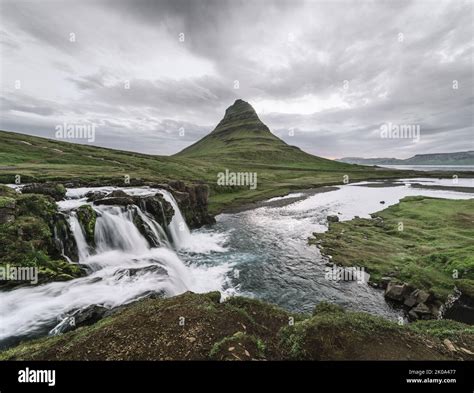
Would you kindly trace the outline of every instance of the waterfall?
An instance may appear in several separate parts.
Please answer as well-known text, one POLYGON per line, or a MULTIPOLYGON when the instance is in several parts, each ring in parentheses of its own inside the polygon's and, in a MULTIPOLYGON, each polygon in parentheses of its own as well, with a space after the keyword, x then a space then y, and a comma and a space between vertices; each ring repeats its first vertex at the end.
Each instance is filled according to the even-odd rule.
POLYGON ((198 266, 184 262, 176 251, 186 245, 190 247, 194 242, 203 243, 200 247, 205 253, 223 247, 215 242, 222 239, 205 234, 195 234, 200 240, 194 240, 172 195, 162 190, 140 189, 122 189, 131 195, 155 195, 158 191, 172 204, 175 213, 168 228, 164 228, 148 213, 138 206, 121 207, 123 206, 92 205, 84 195, 91 189, 68 190, 69 199, 58 203, 64 214, 68 215, 68 222, 77 246, 80 264, 88 268, 87 276, 64 282, 53 282, 38 286, 24 287, 1 293, 0 312, 2 319, 0 326, 0 345, 7 346, 10 339, 42 335, 50 331, 54 333, 60 331, 60 325, 77 312, 93 305, 112 308, 128 303, 155 292, 164 296, 173 296, 189 290, 196 292, 206 292, 216 290, 225 292, 228 284, 228 273, 231 265, 211 266, 198 266), (89 204, 96 213, 96 220, 93 245, 87 243, 85 232, 74 210, 83 204, 89 204), (137 227, 134 219, 138 216, 147 228, 154 244, 150 243, 137 227))
POLYGON ((75 212, 72 212, 69 217, 69 221, 70 227, 77 245, 78 253, 80 261, 85 260, 89 255, 89 247, 86 241, 83 229, 78 220, 75 212))
POLYGON ((147 241, 133 223, 132 210, 116 206, 100 206, 94 208, 98 214, 95 231, 94 239, 98 253, 113 250, 121 250, 125 252, 144 252, 150 248, 147 241))
POLYGON ((182 214, 176 201, 171 193, 165 190, 159 190, 165 200, 171 204, 175 212, 175 213, 168 227, 174 245, 177 250, 199 253, 218 252, 222 252, 226 250, 222 245, 226 240, 222 235, 215 233, 191 233, 182 214))
POLYGON ((176 248, 179 249, 183 249, 188 247, 191 240, 191 235, 190 231, 182 214, 172 194, 164 190, 159 191, 163 196, 165 200, 171 204, 175 212, 171 221, 168 227, 170 233, 176 248))

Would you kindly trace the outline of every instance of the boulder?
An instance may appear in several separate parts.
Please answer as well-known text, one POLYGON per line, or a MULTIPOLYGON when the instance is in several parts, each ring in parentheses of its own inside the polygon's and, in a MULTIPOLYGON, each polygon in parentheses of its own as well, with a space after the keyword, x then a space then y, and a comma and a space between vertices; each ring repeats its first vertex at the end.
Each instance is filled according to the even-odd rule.
POLYGON ((386 288, 385 293, 385 297, 389 299, 401 302, 405 300, 405 297, 413 290, 408 285, 404 283, 402 284, 397 284, 393 282, 389 282, 386 288))
POLYGON ((87 197, 87 201, 89 202, 93 202, 100 199, 104 198, 107 194, 105 191, 89 191, 85 196, 87 197))
POLYGON ((433 317, 431 309, 425 304, 424 303, 420 303, 415 307, 410 310, 409 315, 412 319, 432 319, 433 317))
POLYGON ((339 222, 339 217, 336 215, 328 215, 327 217, 327 221, 330 222, 339 222))

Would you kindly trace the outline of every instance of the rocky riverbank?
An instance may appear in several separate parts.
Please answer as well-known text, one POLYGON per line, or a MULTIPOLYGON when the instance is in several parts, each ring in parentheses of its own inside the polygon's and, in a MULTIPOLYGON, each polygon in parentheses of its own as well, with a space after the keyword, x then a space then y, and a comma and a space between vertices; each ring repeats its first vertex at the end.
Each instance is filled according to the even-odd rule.
POLYGON ((404 198, 400 203, 372 215, 372 219, 356 218, 350 221, 338 222, 337 216, 329 218, 329 230, 324 233, 316 233, 309 240, 311 244, 316 244, 324 255, 331 256, 331 262, 338 266, 349 267, 363 267, 370 276, 370 284, 385 291, 386 300, 406 309, 409 320, 447 318, 452 318, 470 324, 474 324, 474 265, 472 239, 474 235, 474 200, 449 200, 417 196, 404 198))

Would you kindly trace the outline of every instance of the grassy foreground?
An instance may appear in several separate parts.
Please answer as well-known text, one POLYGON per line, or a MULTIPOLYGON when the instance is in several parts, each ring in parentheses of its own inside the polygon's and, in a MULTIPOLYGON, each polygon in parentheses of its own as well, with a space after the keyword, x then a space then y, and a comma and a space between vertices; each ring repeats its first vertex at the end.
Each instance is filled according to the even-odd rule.
POLYGON ((372 215, 373 219, 354 219, 350 221, 331 223, 328 232, 313 235, 309 242, 317 243, 324 254, 331 255, 335 264, 345 266, 363 266, 371 276, 371 281, 378 282, 384 277, 408 283, 414 287, 431 291, 438 299, 445 300, 456 286, 471 296, 474 294, 474 200, 450 200, 418 196, 403 198, 400 203, 372 215))
POLYGON ((271 305, 255 300, 238 297, 233 297, 222 303, 218 292, 197 295, 189 292, 182 295, 166 299, 149 299, 138 302, 91 326, 82 327, 66 334, 27 342, 0 354, 0 360, 288 360, 292 359, 319 360, 424 360, 465 360, 474 358, 474 328, 452 321, 424 321, 402 326, 368 314, 348 312, 336 306, 321 302, 315 309, 313 315, 296 315, 271 305))

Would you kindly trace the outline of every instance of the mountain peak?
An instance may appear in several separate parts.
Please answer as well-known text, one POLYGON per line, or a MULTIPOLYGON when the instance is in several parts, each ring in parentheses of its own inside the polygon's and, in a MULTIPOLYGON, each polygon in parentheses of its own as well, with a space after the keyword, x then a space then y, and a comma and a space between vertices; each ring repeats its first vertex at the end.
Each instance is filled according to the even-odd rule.
POLYGON ((312 156, 295 147, 289 145, 273 134, 269 129, 259 118, 253 107, 246 101, 238 99, 226 109, 225 115, 213 131, 195 143, 182 150, 178 155, 206 159, 234 160, 265 163, 284 162, 322 162, 320 158, 312 156))
POLYGON ((226 109, 225 114, 223 118, 216 128, 216 130, 222 126, 236 122, 247 121, 261 122, 256 112, 252 106, 247 102, 238 98, 234 103, 226 109))

